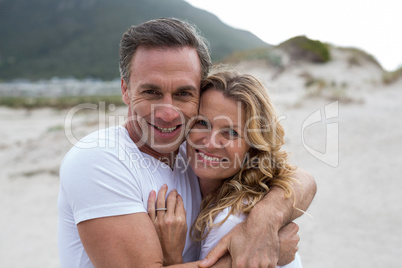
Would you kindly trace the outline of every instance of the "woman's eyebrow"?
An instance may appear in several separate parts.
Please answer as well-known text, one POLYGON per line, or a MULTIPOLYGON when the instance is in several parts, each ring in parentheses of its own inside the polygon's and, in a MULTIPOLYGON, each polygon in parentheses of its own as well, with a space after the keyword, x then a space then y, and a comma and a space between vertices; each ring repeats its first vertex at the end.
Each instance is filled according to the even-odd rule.
POLYGON ((223 124, 222 123, 223 127, 228 128, 242 128, 240 127, 239 127, 238 123, 234 123, 232 119, 228 116, 222 115, 218 115, 213 118, 213 121, 219 120, 223 120, 227 122, 227 124, 223 124))

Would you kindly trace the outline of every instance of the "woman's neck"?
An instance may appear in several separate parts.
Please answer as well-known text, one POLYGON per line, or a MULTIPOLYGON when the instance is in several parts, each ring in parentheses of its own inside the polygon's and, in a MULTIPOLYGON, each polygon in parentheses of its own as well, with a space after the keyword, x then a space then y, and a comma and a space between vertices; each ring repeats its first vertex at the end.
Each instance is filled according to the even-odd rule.
POLYGON ((217 188, 221 186, 224 180, 222 179, 205 179, 199 178, 199 182, 201 191, 203 197, 207 196, 208 194, 217 188))

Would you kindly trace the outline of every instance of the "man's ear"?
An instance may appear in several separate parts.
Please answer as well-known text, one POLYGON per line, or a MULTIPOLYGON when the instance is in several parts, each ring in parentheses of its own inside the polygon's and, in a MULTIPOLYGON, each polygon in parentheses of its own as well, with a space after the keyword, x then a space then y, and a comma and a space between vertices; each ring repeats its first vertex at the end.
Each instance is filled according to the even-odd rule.
POLYGON ((128 85, 127 84, 124 80, 124 79, 121 78, 121 85, 122 99, 125 104, 128 105, 130 104, 129 91, 128 85))

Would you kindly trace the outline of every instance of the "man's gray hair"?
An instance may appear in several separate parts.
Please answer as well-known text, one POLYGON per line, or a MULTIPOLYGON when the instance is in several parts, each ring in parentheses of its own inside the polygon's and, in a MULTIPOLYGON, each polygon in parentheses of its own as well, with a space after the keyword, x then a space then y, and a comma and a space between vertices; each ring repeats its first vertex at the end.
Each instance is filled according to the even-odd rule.
POLYGON ((131 62, 134 54, 139 46, 154 47, 176 48, 181 47, 188 46, 196 49, 199 58, 201 63, 201 75, 202 79, 206 78, 212 64, 210 56, 209 43, 199 32, 196 26, 190 24, 190 23, 174 18, 161 18, 159 19, 151 20, 136 26, 132 26, 127 32, 123 34, 120 44, 120 59, 119 63, 121 76, 124 81, 129 84, 131 62))

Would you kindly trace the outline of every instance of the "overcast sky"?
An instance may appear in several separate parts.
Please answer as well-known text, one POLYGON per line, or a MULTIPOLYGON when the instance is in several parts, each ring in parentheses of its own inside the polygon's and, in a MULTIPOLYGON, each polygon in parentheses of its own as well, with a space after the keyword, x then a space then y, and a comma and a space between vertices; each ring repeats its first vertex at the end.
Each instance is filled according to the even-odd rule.
POLYGON ((311 39, 315 39, 336 45, 356 47, 362 49, 376 58, 386 70, 393 70, 402 65, 402 0, 333 0, 327 1, 321 0, 193 0, 185 0, 192 5, 210 12, 216 15, 225 23, 233 27, 250 31, 266 42, 275 45, 297 35, 305 35, 311 39))

